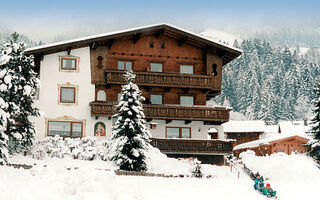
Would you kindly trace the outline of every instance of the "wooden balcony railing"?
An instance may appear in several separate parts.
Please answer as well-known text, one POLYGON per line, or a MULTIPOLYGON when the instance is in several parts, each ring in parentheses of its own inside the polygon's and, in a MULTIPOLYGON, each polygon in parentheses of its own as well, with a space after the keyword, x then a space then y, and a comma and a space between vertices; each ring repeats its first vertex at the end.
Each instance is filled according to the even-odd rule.
MULTIPOLYGON (((225 108, 221 108, 201 106, 191 106, 171 105, 167 104, 161 105, 148 105, 144 104, 144 114, 147 119, 160 119, 183 120, 188 120, 216 122, 221 122, 221 123, 229 121, 229 115, 230 109, 225 108)), ((110 117, 116 113, 114 109, 115 104, 108 102, 90 102, 91 110, 91 116, 101 116, 110 117)))
MULTIPOLYGON (((136 75, 135 83, 138 85, 147 86, 169 87, 188 88, 193 88, 213 90, 220 90, 220 86, 213 86, 213 76, 203 75, 184 74, 176 73, 167 73, 145 72, 134 72, 136 75)), ((106 80, 106 84, 126 84, 125 80, 123 76, 124 72, 119 70, 105 70, 106 80)))
POLYGON ((233 141, 217 140, 211 140, 189 139, 167 139, 151 138, 151 143, 153 146, 158 148, 161 152, 165 153, 169 153, 176 154, 174 153, 202 154, 220 154, 231 153, 233 148, 233 141))

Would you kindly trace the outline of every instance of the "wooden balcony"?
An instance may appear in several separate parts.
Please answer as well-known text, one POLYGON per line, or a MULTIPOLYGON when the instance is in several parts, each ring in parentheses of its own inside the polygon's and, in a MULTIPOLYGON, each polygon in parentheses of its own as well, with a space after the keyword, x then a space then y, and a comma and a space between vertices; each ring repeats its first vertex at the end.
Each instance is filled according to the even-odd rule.
POLYGON ((206 155, 223 154, 232 153, 233 145, 233 141, 218 140, 214 140, 186 139, 167 139, 152 138, 151 140, 151 144, 155 147, 157 147, 161 152, 169 154, 208 154, 206 155))
MULTIPOLYGON (((229 121, 229 115, 230 109, 222 108, 211 107, 201 106, 191 106, 171 105, 167 104, 161 105, 148 105, 144 104, 144 112, 146 119, 155 119, 176 120, 201 121, 210 122, 214 122, 220 124, 229 121)), ((114 109, 115 104, 111 102, 90 102, 91 110, 91 116, 99 116, 110 117, 117 113, 114 109)))
MULTIPOLYGON (((167 73, 145 72, 134 72, 136 75, 135 83, 138 85, 145 86, 169 87, 186 88, 193 88, 202 89, 213 90, 220 91, 220 86, 213 86, 213 76, 205 75, 182 74, 178 73, 167 73)), ((125 80, 123 76, 124 72, 119 70, 105 70, 106 84, 122 84, 120 85, 126 84, 125 80)))

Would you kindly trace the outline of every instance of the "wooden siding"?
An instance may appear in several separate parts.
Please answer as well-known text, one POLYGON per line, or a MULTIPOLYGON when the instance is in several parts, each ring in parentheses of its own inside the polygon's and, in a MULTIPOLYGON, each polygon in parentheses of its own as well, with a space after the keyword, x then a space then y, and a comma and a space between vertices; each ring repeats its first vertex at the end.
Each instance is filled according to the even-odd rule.
POLYGON ((209 51, 184 43, 180 43, 180 41, 164 35, 146 35, 135 40, 131 39, 114 40, 107 45, 103 46, 98 46, 94 49, 90 49, 91 61, 91 77, 92 83, 97 85, 116 84, 125 84, 120 71, 118 71, 118 61, 131 61, 133 70, 137 75, 137 82, 140 87, 164 87, 193 88, 202 89, 197 93, 202 94, 210 95, 210 98, 220 94, 221 90, 222 66, 223 62, 217 51, 209 51), (180 65, 190 65, 194 66, 194 74, 180 74, 180 65), (159 73, 152 73, 150 66, 151 62, 162 63, 163 72, 159 73), (217 75, 212 75, 212 67, 214 63, 217 67, 217 75), (149 47, 152 41, 153 47, 149 47))
POLYGON ((184 153, 193 154, 224 154, 231 153, 232 151, 233 146, 233 142, 224 141, 220 140, 205 140, 183 139, 167 139, 151 138, 151 143, 154 147, 158 148, 161 152, 166 153, 171 153, 175 154, 179 153, 184 154, 184 153))
POLYGON ((298 136, 294 136, 286 138, 270 142, 268 143, 270 144, 263 145, 256 147, 240 149, 233 152, 237 157, 242 152, 249 150, 253 150, 256 154, 258 156, 264 156, 279 152, 283 152, 287 154, 291 154, 292 152, 303 153, 307 152, 307 148, 302 145, 306 144, 309 140, 298 136))
MULTIPOLYGON (((147 119, 161 119, 184 120, 194 120, 203 121, 216 122, 223 123, 229 121, 229 115, 230 109, 219 108, 198 106, 191 106, 169 105, 144 105, 144 114, 147 119)), ((108 102, 90 102, 91 110, 91 116, 99 116, 110 117, 117 113, 114 109, 115 104, 108 102)))

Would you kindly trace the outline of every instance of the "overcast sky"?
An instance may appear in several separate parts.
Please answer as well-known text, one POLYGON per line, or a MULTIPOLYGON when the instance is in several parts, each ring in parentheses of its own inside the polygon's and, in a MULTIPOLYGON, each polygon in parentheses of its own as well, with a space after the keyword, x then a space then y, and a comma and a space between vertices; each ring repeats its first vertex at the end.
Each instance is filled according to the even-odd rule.
POLYGON ((42 40, 48 42, 53 40, 60 36, 65 38, 67 35, 78 36, 100 33, 132 27, 157 23, 164 22, 172 24, 189 29, 196 32, 200 32, 209 29, 214 29, 226 31, 235 31, 239 29, 262 29, 268 27, 279 27, 285 25, 294 25, 299 26, 303 24, 310 24, 318 26, 320 19, 320 1, 316 0, 215 0, 158 0, 156 1, 122 0, 30 0, 26 1, 22 0, 0 0, 0 29, 14 31, 25 34, 32 39, 37 41, 42 40))

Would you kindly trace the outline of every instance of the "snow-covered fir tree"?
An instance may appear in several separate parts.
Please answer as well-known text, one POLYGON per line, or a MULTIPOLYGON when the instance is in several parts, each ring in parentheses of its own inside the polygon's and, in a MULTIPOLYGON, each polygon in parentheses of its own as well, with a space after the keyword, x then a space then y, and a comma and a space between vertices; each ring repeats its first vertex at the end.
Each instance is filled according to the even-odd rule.
POLYGON ((319 75, 320 69, 320 60, 308 54, 302 55, 298 53, 299 48, 295 51, 291 52, 288 47, 281 48, 273 46, 268 42, 255 39, 243 40, 241 44, 235 41, 235 47, 242 49, 243 53, 240 57, 234 60, 225 66, 223 68, 222 93, 213 100, 222 106, 226 99, 235 112, 240 112, 250 119, 263 120, 272 123, 276 123, 280 120, 285 120, 302 119, 310 117, 311 100, 315 98, 311 88, 315 88, 316 79, 319 75))
POLYGON ((119 104, 115 106, 115 110, 119 112, 114 116, 117 120, 113 128, 112 134, 110 139, 109 158, 117 164, 121 170, 138 171, 147 170, 147 165, 145 161, 146 158, 145 153, 151 147, 149 138, 151 133, 147 130, 146 125, 145 117, 143 111, 142 102, 145 98, 141 96, 141 93, 137 85, 133 83, 135 76, 132 72, 133 71, 129 71, 124 75, 127 82, 127 84, 122 87, 122 91, 120 100, 119 104))
MULTIPOLYGON (((9 114, 4 110, 7 108, 8 104, 0 97, 0 165, 7 163, 8 153, 8 146, 7 144, 8 140, 8 136, 6 133, 6 126, 9 116, 9 114)), ((0 64, 1 62, 1 56, 0 58, 0 64)))
POLYGON ((39 84, 39 80, 37 79, 37 75, 34 71, 35 66, 32 57, 24 55, 25 45, 21 42, 17 43, 19 36, 17 33, 13 33, 10 42, 3 45, 2 55, 6 57, 8 60, 0 65, 0 72, 4 74, 4 81, 7 85, 2 84, 1 89, 2 93, 1 96, 8 105, 6 109, 10 116, 10 119, 7 124, 6 132, 9 138, 9 149, 11 153, 25 151, 32 145, 35 131, 33 123, 29 119, 30 116, 38 116, 38 110, 32 106, 36 95, 36 89, 39 84))
POLYGON ((315 109, 314 110, 315 115, 313 119, 312 120, 313 126, 311 130, 311 132, 313 139, 309 144, 311 148, 311 150, 309 153, 310 156, 317 160, 320 165, 320 84, 319 82, 318 86, 315 91, 317 96, 314 100, 315 109))

